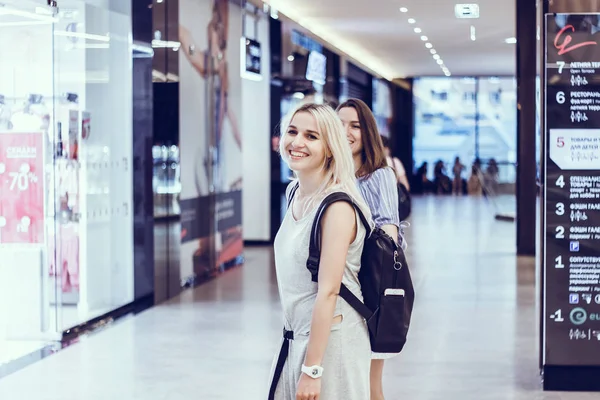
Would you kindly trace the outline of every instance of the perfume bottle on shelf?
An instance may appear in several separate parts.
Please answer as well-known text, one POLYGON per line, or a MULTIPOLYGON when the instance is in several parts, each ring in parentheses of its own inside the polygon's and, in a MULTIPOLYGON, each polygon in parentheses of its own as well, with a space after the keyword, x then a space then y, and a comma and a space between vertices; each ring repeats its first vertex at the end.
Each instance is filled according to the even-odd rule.
POLYGON ((61 129, 57 132, 61 137, 56 139, 61 141, 61 157, 67 158, 72 160, 76 160, 79 158, 78 153, 79 141, 80 115, 78 101, 78 95, 75 93, 65 93, 60 96, 59 109, 59 120, 61 123, 61 129))
POLYGON ((63 158, 64 148, 63 148, 62 127, 62 122, 58 121, 60 122, 57 122, 57 135, 55 147, 55 157, 58 158, 63 158))
POLYGON ((12 128, 11 115, 11 111, 10 107, 6 103, 6 99, 4 95, 0 94, 0 130, 11 130, 12 128))

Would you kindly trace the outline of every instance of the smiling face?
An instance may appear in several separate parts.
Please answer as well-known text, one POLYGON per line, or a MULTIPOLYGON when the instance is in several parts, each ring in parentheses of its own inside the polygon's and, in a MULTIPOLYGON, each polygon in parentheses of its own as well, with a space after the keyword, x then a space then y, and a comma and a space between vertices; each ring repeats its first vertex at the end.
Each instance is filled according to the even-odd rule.
POLYGON ((284 158, 288 163, 290 168, 297 173, 304 173, 322 170, 326 156, 325 143, 318 128, 316 119, 309 112, 298 112, 293 117, 288 127, 284 137, 284 142, 282 147, 285 151, 284 158))
POLYGON ((353 156, 357 156, 361 153, 363 149, 361 128, 358 114, 355 108, 351 107, 343 107, 338 111, 338 115, 341 120, 346 132, 347 137, 352 151, 353 156))

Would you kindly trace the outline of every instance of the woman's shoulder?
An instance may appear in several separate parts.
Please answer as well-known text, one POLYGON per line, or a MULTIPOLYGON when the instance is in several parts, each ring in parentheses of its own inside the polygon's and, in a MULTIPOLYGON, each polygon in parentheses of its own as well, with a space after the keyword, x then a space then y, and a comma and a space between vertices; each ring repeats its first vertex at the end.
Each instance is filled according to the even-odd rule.
POLYGON ((396 179, 394 171, 391 167, 383 167, 376 170, 372 173, 360 179, 360 182, 370 185, 379 186, 383 184, 390 184, 395 185, 396 179))

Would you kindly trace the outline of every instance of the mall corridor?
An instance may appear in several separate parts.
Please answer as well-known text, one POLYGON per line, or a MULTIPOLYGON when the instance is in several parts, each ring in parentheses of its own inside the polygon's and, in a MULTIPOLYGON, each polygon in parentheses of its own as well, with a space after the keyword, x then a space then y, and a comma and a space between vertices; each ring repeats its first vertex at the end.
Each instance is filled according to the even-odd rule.
MULTIPOLYGON (((514 249, 515 224, 495 220, 493 207, 483 198, 455 197, 423 197, 415 199, 412 226, 407 229, 408 251, 417 292, 413 321, 408 345, 400 356, 388 362, 385 372, 386 399, 435 400, 554 400, 597 399, 597 394, 541 392, 538 369, 537 328, 535 305, 535 265, 533 259, 516 257, 514 249)), ((271 361, 279 345, 281 320, 271 247, 246 249, 246 264, 208 283, 141 314, 119 322, 60 352, 0 380, 0 399, 73 400, 144 399, 262 400, 266 398, 267 377, 271 361)))

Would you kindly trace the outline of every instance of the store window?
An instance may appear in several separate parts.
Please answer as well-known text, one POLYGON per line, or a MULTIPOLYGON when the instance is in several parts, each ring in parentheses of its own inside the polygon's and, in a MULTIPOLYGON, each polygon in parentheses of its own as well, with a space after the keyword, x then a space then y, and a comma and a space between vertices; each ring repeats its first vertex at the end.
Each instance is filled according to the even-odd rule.
POLYGON ((372 88, 373 86, 373 104, 372 109, 380 134, 387 137, 390 137, 390 126, 393 115, 391 92, 389 84, 384 80, 376 78, 373 78, 372 88))
POLYGON ((82 1, 61 1, 61 8, 49 8, 40 0, 5 1, 0 17, 0 365, 21 357, 52 341, 59 340, 63 331, 105 314, 133 301, 132 146, 131 15, 92 6, 82 1))
POLYGON ((430 77, 414 79, 415 126, 413 139, 415 168, 420 168, 427 162, 427 176, 434 180, 434 166, 441 161, 445 167, 445 174, 452 176, 452 168, 455 158, 459 157, 465 167, 462 178, 468 178, 471 164, 478 158, 484 166, 492 160, 500 166, 500 181, 514 184, 516 177, 515 163, 516 159, 516 83, 513 77, 477 77, 445 78, 430 77))

